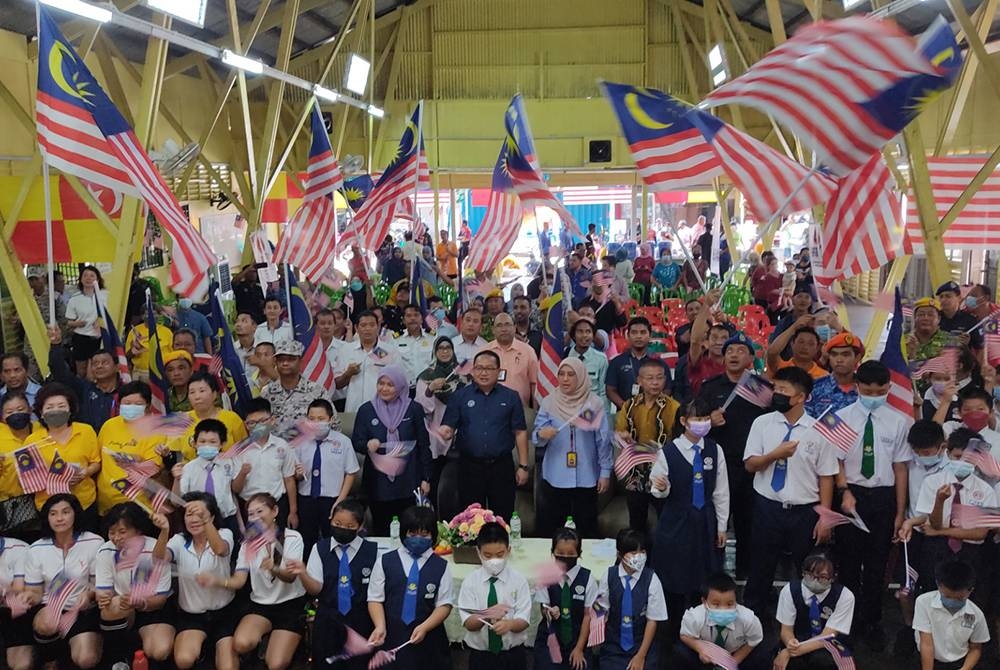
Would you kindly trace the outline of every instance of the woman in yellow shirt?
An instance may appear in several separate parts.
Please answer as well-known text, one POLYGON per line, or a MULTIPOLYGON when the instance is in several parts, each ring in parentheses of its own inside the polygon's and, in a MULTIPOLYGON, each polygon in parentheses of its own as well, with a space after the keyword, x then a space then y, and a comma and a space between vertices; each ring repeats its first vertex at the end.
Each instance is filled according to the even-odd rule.
MULTIPOLYGON (((166 435, 137 436, 131 424, 149 414, 152 398, 150 386, 146 382, 136 381, 122 385, 119 390, 119 416, 113 417, 104 423, 98 436, 98 441, 101 448, 101 470, 97 478, 98 511, 102 518, 117 504, 130 501, 124 494, 129 485, 126 473, 113 457, 111 453, 119 453, 134 457, 141 461, 152 461, 162 469, 162 459, 157 450, 158 445, 167 443, 166 435)), ((139 495, 140 501, 147 502, 145 495, 139 495)))
MULTIPOLYGON (((44 467, 50 468, 56 452, 73 471, 69 483, 70 493, 77 498, 82 509, 80 529, 96 532, 98 525, 95 476, 101 470, 101 457, 96 433, 88 424, 71 421, 78 411, 78 403, 75 393, 67 386, 57 383, 46 383, 36 395, 35 413, 40 419, 41 426, 26 439, 28 443, 37 443, 44 467)), ((39 510, 50 496, 45 490, 35 494, 35 505, 39 510)))
POLYGON ((223 452, 236 443, 246 439, 248 435, 242 419, 233 411, 219 408, 217 404, 219 397, 219 391, 216 379, 205 372, 194 373, 188 385, 188 398, 193 408, 187 414, 193 419, 193 423, 184 437, 181 450, 185 460, 193 460, 196 455, 195 449, 192 445, 195 425, 202 420, 212 418, 220 421, 227 427, 227 440, 222 446, 223 452))
POLYGON ((4 395, 0 403, 0 413, 4 421, 0 425, 0 515, 4 524, 4 532, 9 533, 25 523, 33 520, 36 515, 33 496, 25 494, 18 478, 13 453, 22 447, 30 434, 37 428, 37 424, 32 422, 30 405, 25 395, 17 391, 11 391, 4 395))

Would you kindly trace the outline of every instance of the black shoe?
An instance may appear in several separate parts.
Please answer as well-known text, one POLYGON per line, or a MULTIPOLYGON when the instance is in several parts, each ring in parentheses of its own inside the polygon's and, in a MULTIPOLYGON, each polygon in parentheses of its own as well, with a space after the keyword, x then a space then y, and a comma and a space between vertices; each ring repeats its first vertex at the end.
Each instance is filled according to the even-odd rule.
POLYGON ((880 653, 884 651, 886 647, 886 638, 885 633, 881 626, 877 624, 869 628, 865 636, 865 641, 870 650, 876 653, 880 653))
POLYGON ((916 652, 916 646, 914 632, 911 627, 904 627, 898 631, 895 641, 893 649, 895 655, 908 658, 913 656, 916 652))

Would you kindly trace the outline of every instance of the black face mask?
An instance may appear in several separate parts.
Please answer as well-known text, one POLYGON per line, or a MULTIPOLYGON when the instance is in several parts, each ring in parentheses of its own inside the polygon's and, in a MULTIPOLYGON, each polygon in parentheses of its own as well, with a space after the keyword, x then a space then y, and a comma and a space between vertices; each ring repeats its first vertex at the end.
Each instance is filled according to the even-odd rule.
POLYGON ((566 572, 570 571, 572 569, 576 566, 578 561, 578 557, 574 557, 570 558, 566 557, 556 557, 556 561, 561 564, 564 568, 566 572))
POLYGON ((5 421, 8 426, 13 430, 21 430, 29 426, 31 422, 31 414, 27 412, 17 412, 8 416, 5 421))
POLYGON ((783 413, 788 412, 792 407, 790 399, 790 396, 779 393, 773 393, 771 401, 771 410, 783 413))
POLYGON ((332 527, 331 532, 332 539, 338 544, 343 545, 349 544, 355 540, 358 534, 358 530, 339 527, 332 527))

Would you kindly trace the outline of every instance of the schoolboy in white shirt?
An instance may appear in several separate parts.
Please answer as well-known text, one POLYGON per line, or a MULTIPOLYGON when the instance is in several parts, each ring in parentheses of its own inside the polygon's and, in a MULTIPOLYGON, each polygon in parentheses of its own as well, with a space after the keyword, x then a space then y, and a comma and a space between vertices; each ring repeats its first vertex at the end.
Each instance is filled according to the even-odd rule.
POLYGON ((982 645, 990 640, 989 626, 981 609, 969 600, 975 583, 975 573, 972 567, 959 560, 951 560, 938 565, 936 573, 938 590, 925 593, 916 599, 913 626, 920 655, 920 670, 971 670, 977 666, 981 657, 982 645))

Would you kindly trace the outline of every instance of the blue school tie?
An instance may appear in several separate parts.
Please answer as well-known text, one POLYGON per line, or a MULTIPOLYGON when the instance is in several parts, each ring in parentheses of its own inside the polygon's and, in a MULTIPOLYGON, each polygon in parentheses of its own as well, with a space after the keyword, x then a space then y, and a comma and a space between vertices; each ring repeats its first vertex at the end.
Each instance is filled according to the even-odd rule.
POLYGON ((813 595, 810 600, 809 605, 809 615, 811 634, 813 636, 819 635, 822 631, 822 626, 819 602, 817 597, 813 595))
POLYGON ((633 625, 632 621, 633 607, 632 600, 631 575, 624 575, 625 583, 621 606, 622 610, 620 633, 620 640, 622 649, 627 652, 633 648, 634 644, 633 625))
POLYGON ((322 462, 321 447, 322 441, 316 441, 316 447, 313 458, 312 463, 310 496, 316 498, 320 497, 321 493, 321 466, 322 462))
POLYGON ((407 579, 406 588, 403 599, 402 615, 401 616, 403 623, 409 625, 415 620, 416 616, 417 595, 420 571, 417 559, 414 557, 407 579))
POLYGON ((703 457, 703 449, 697 444, 693 444, 694 456, 693 463, 692 504, 696 509, 701 510, 705 504, 704 462, 703 457))
MULTIPOLYGON (((776 492, 780 491, 784 488, 786 481, 788 466, 787 459, 781 459, 775 462, 771 482, 771 489, 776 492)), ((794 425, 787 422, 784 422, 787 427, 787 431, 782 441, 785 442, 789 440, 793 431, 794 425)))
POLYGON ((339 545, 341 552, 339 563, 338 580, 338 610, 342 615, 346 615, 351 609, 351 598, 353 594, 353 590, 351 582, 351 574, 348 553, 349 545, 339 545))

